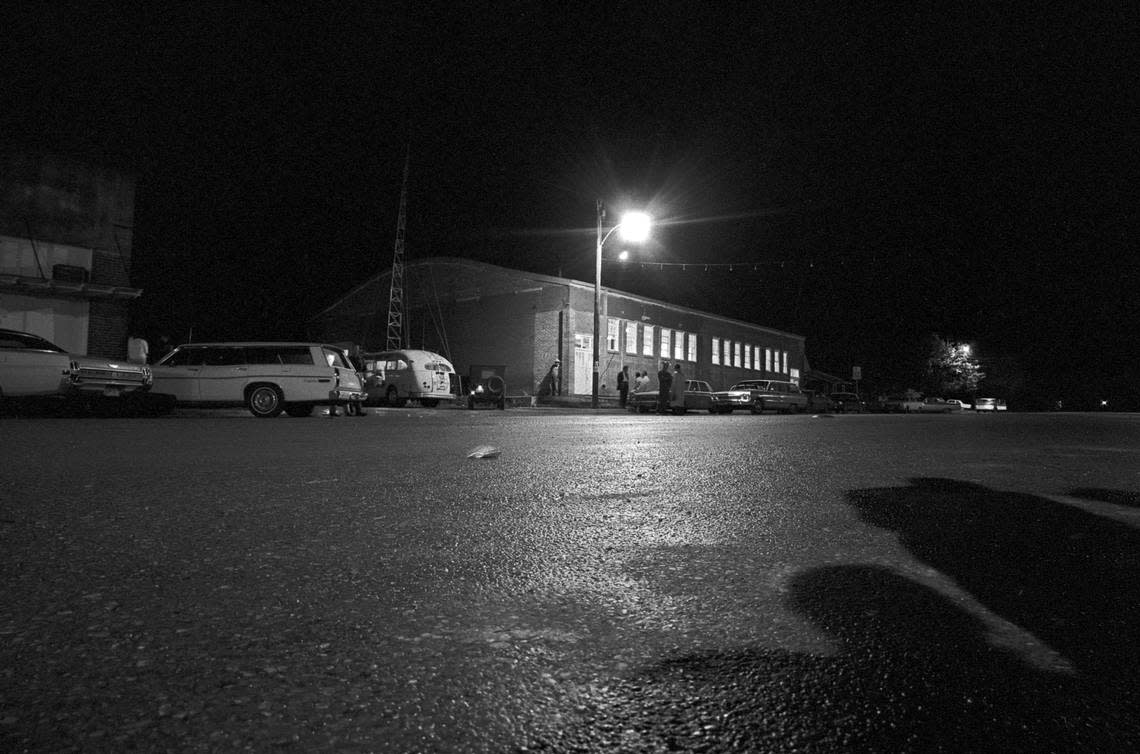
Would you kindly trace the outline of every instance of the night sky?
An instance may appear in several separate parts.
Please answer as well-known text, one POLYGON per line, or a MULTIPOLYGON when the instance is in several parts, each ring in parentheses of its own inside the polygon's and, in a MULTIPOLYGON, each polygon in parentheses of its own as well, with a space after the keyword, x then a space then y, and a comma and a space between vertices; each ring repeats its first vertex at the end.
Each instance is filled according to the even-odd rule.
POLYGON ((1019 5, 792 3, 615 3, 439 3, 242 3, 46 3, 8 15, 0 122, 8 145, 79 156, 126 168, 137 176, 134 284, 145 291, 138 315, 153 335, 255 339, 303 336, 304 320, 391 263, 405 154, 410 153, 407 260, 446 254, 592 281, 595 205, 648 207, 662 223, 631 264, 606 263, 605 284, 803 334, 813 366, 841 375, 858 363, 870 380, 888 387, 927 332, 971 344, 984 361, 1016 358, 1030 391, 1049 399, 1140 401, 1138 199, 1137 14, 1128 3, 1019 5))

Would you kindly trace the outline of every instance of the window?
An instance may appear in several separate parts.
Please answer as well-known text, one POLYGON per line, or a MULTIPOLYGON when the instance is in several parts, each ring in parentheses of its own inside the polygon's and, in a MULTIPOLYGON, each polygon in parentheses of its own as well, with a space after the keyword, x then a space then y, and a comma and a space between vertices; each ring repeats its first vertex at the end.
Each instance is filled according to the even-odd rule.
POLYGON ((231 366, 244 365, 246 362, 244 349, 237 347, 209 347, 204 350, 204 362, 206 366, 231 366))
POLYGON ((675 361, 679 361, 684 360, 685 356, 684 350, 685 346, 685 341, 686 333, 678 331, 674 333, 673 342, 673 357, 675 361))
POLYGON ((652 357, 654 354, 654 332, 655 328, 651 325, 643 325, 643 335, 642 352, 644 356, 652 357))
POLYGON ((733 353, 733 367, 741 367, 741 343, 736 341, 733 345, 734 348, 733 353))
POLYGON ((620 321, 612 318, 607 318, 607 350, 611 352, 615 352, 619 350, 620 321))
POLYGON ((720 365, 720 354, 721 342, 720 338, 713 337, 711 340, 711 363, 715 365, 720 365))
POLYGON ((772 356, 772 350, 768 348, 765 348, 765 371, 773 371, 772 356))
POLYGON ((694 334, 688 334, 687 339, 687 359, 692 362, 697 362, 697 336, 694 334))
POLYGON ((631 321, 626 323, 625 332, 625 353, 632 355, 636 355, 637 351, 637 324, 631 321))
POLYGON ((286 346, 279 349, 278 354, 280 361, 284 364, 312 366, 314 363, 312 355, 308 346, 286 346))
POLYGON ((663 328, 661 333, 660 356, 664 359, 670 358, 671 350, 671 337, 672 331, 664 329, 663 328))
POLYGON ((195 366, 203 364, 205 349, 197 347, 190 348, 180 348, 162 363, 167 366, 195 366))
POLYGON ((781 351, 781 367, 780 371, 787 374, 788 368, 788 351, 781 351))
POLYGON ((724 345, 723 360, 724 366, 732 366, 731 358, 732 352, 732 341, 725 338, 724 345))
POLYGON ((752 347, 749 345, 745 345, 743 350, 744 362, 743 367, 748 370, 752 370, 752 347))
POLYGON ((755 370, 762 370, 762 360, 761 349, 757 345, 754 349, 753 360, 755 370))

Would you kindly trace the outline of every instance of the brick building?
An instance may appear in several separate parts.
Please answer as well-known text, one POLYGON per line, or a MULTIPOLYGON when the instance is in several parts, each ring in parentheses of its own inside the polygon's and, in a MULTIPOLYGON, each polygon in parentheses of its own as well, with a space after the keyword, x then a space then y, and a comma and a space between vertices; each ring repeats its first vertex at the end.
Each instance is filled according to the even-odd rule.
MULTIPOLYGON (((436 257, 405 264, 404 319, 405 346, 437 351, 449 357, 461 375, 473 364, 506 364, 507 392, 512 395, 547 393, 549 368, 556 358, 561 361, 561 392, 565 395, 590 395, 592 387, 593 284, 515 270, 464 259, 436 257)), ((626 364, 631 374, 645 370, 655 374, 661 361, 681 362, 685 377, 707 380, 718 390, 746 377, 799 381, 808 368, 802 336, 603 287, 600 330, 602 395, 616 395, 616 374, 626 364)), ((366 281, 310 320, 310 337, 331 342, 361 344, 368 350, 382 350, 386 341, 390 275, 389 271, 366 281)))
POLYGON ((35 333, 74 353, 120 358, 125 356, 130 303, 141 295, 141 290, 130 287, 135 179, 111 169, 90 166, 62 158, 9 154, 0 156, 0 326, 35 333))

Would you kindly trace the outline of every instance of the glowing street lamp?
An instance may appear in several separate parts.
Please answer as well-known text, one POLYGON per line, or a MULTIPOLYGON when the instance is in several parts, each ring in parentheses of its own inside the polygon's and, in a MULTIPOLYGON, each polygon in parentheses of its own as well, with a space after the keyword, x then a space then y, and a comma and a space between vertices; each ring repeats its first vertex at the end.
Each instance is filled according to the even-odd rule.
POLYGON ((624 215, 619 223, 603 234, 603 223, 605 216, 604 203, 599 199, 597 203, 597 222, 595 280, 593 322, 593 343, 592 408, 598 408, 599 402, 600 367, 600 332, 601 284, 602 252, 604 244, 615 231, 620 231, 623 238, 632 242, 642 242, 648 237, 652 224, 651 218, 643 212, 630 212, 624 215))

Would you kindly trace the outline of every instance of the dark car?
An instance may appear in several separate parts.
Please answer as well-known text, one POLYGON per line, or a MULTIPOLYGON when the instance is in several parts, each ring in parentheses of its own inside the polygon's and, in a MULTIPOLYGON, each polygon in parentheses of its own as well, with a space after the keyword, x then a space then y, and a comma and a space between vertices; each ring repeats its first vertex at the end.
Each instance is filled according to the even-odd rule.
POLYGON ((843 413, 862 413, 867 411, 866 403, 857 394, 853 393, 840 392, 838 393, 832 393, 828 396, 833 404, 833 411, 843 413))
MULTIPOLYGON (((686 380, 686 388, 684 394, 684 411, 693 410, 715 413, 710 383, 700 380, 686 380)), ((629 394, 627 401, 627 409, 632 412, 642 413, 656 411, 658 399, 658 391, 656 383, 651 383, 643 390, 629 394)))
POLYGON ((480 404, 484 404, 501 409, 505 409, 505 373, 506 369, 505 365, 472 365, 469 372, 467 400, 469 409, 473 409, 480 404))

